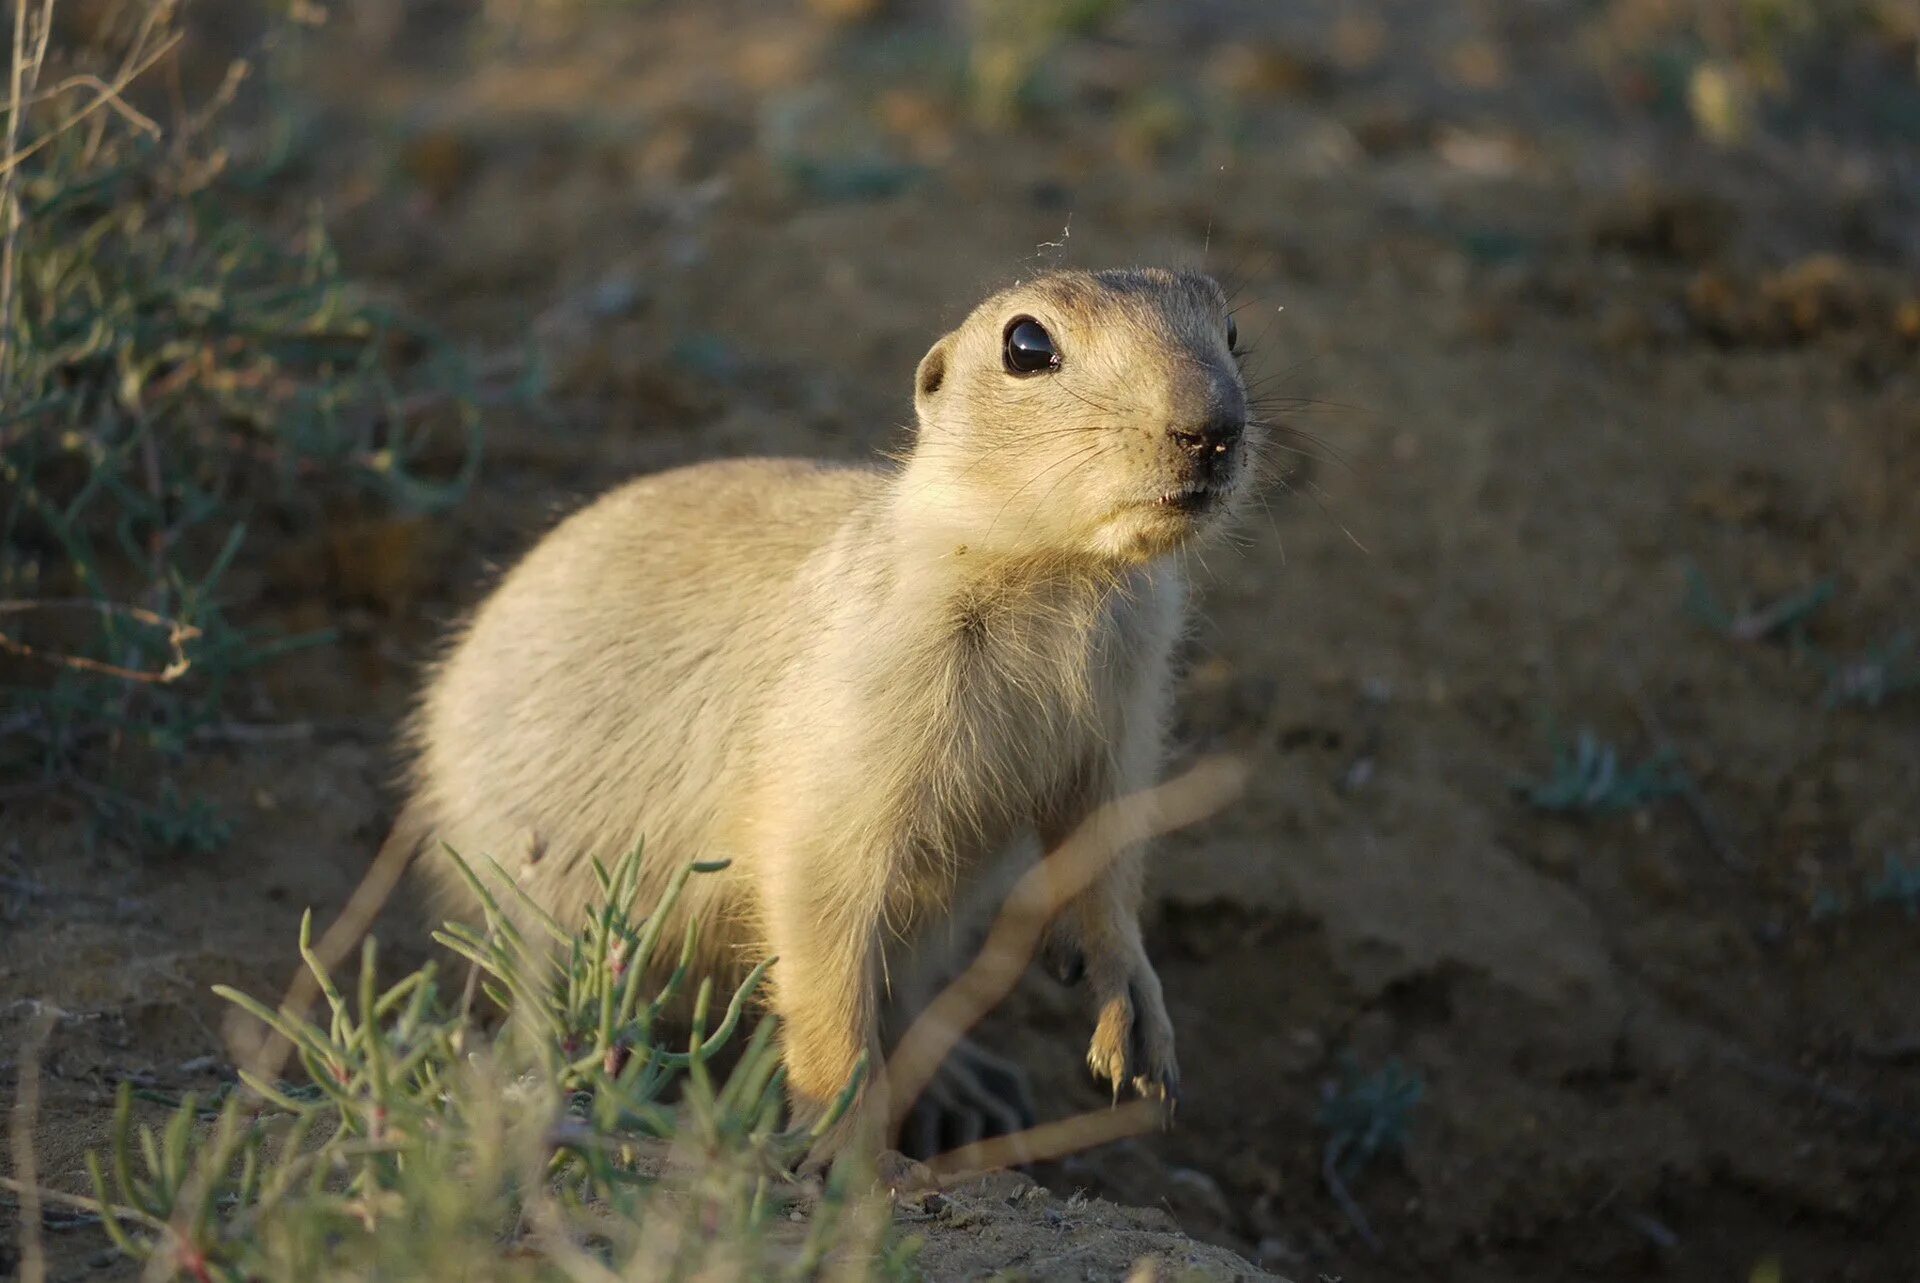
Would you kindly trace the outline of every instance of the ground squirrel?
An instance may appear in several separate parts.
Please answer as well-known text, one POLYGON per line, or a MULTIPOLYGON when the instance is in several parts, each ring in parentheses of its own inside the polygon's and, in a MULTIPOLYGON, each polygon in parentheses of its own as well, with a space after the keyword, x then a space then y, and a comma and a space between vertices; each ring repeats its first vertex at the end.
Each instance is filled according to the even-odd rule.
MULTIPOLYGON (((644 841, 643 898, 692 858, 731 860, 725 873, 693 879, 679 912, 703 917, 703 966, 724 977, 775 954, 769 999, 780 1020, 792 1110, 801 1121, 828 1109, 866 1054, 878 1064, 896 964, 998 867, 1031 862, 1102 801, 1148 786, 1159 766, 1174 649, 1187 607, 1182 552, 1220 528, 1246 491, 1261 428, 1250 421, 1227 298, 1211 278, 1153 269, 1050 272, 993 294, 923 357, 915 377, 913 447, 893 467, 766 459, 710 462, 636 479, 562 522, 502 579, 434 669, 414 725, 411 797, 396 830, 448 908, 460 911, 466 890, 439 846, 497 859, 539 904, 570 922, 595 893, 589 856, 610 861, 644 841)), ((1093 1002, 1092 1071, 1119 1088, 1170 1097, 1178 1083, 1173 1031, 1138 926, 1143 857, 1131 848, 1052 925, 1048 952, 1084 975, 1093 1002)))

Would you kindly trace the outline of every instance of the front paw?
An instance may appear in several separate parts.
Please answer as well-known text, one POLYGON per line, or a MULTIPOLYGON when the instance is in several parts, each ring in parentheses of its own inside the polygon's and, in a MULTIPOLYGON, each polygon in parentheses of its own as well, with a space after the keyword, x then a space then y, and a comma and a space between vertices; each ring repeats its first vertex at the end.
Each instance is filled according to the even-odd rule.
POLYGON ((1179 1099, 1179 1079, 1172 1026, 1166 1012, 1158 979, 1149 967, 1135 973, 1100 1004, 1087 1059, 1095 1077, 1110 1083, 1116 1102, 1123 1087, 1130 1086, 1140 1097, 1163 1101, 1169 1122, 1179 1099))

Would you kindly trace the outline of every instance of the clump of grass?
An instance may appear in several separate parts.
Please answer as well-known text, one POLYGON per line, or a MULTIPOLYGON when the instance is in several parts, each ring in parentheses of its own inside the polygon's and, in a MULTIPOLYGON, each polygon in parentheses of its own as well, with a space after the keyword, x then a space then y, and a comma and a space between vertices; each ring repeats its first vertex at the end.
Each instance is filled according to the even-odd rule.
POLYGON ((1807 634, 1813 615, 1836 595, 1837 585, 1828 578, 1769 603, 1735 614, 1725 608, 1696 569, 1689 568, 1685 609, 1720 634, 1736 642, 1751 643, 1779 640, 1820 669, 1828 680, 1820 698, 1822 706, 1829 709, 1851 704, 1875 709, 1896 695, 1920 687, 1920 660, 1913 632, 1899 632, 1855 659, 1843 659, 1816 645, 1807 634))
POLYGON ((1885 857, 1880 875, 1869 883, 1865 894, 1870 903, 1898 906, 1910 917, 1920 917, 1920 862, 1909 864, 1897 854, 1889 852, 1885 857))
POLYGON ((1688 567, 1685 609, 1713 630, 1734 641, 1752 643, 1782 638, 1796 645, 1804 641, 1806 626, 1815 612, 1835 595, 1838 586, 1830 579, 1825 579, 1773 601, 1738 613, 1729 610, 1720 600, 1697 567, 1688 567))
POLYGON ((1423 1079, 1394 1058, 1372 1073, 1363 1072, 1356 1059, 1349 1054, 1340 1056, 1337 1076, 1322 1085, 1322 1103, 1316 1121, 1327 1134, 1322 1154, 1322 1179, 1364 1240, 1377 1251, 1381 1245, 1351 1192, 1352 1185, 1376 1158, 1403 1152, 1408 1139, 1412 1112, 1426 1093, 1423 1079))
POLYGON ((1816 652, 1815 659, 1827 674, 1828 682, 1822 697, 1823 706, 1829 708, 1850 704, 1876 709, 1898 693, 1920 688, 1920 653, 1916 652, 1914 633, 1903 632, 1874 647, 1861 657, 1842 661, 1816 652))
POLYGON ((1899 67, 1898 53, 1911 60, 1920 20, 1904 0, 1611 0, 1601 8, 1602 49, 1634 68, 1657 106, 1687 114, 1701 134, 1721 142, 1741 142, 1763 123, 1780 124, 1792 118, 1782 108, 1805 105, 1822 93, 1831 101, 1834 67, 1847 64, 1846 50, 1874 49, 1892 74, 1867 79, 1869 118, 1897 133, 1911 134, 1915 73, 1899 67))
POLYGON ((1056 54, 1068 40, 1097 31, 1123 7, 1118 0, 972 0, 968 10, 967 81, 974 112, 984 126, 1004 128, 1046 104, 1056 88, 1045 77, 1056 54))
POLYGON ((1317 1121, 1328 1134, 1326 1153, 1329 1164, 1351 1183, 1376 1157, 1401 1152, 1407 1142, 1411 1112, 1425 1094, 1422 1078, 1394 1058, 1373 1073, 1365 1073, 1351 1054, 1340 1057, 1337 1076, 1323 1084, 1322 1104, 1317 1121))
POLYGON ((258 192, 280 172, 284 151, 250 149, 241 131, 224 127, 234 93, 254 67, 240 62, 208 102, 163 124, 132 105, 141 73, 164 67, 189 34, 172 26, 173 4, 141 6, 123 49, 52 48, 53 0, 23 0, 13 11, 12 88, 0 149, 0 646, 8 712, 0 720, 0 774, 21 781, 7 795, 59 789, 78 796, 120 837, 180 849, 208 849, 224 837, 218 815, 173 790, 169 770, 192 745, 217 736, 248 669, 317 637, 269 637, 232 617, 228 585, 249 554, 248 530, 264 512, 283 525, 313 519, 323 501, 358 492, 405 510, 433 509, 458 497, 478 462, 478 422, 467 360, 429 327, 379 302, 345 275, 316 215, 287 224, 259 213, 258 192), (429 472, 422 459, 451 441, 459 461, 429 472))
POLYGON ((1555 814, 1606 814, 1638 809, 1654 801, 1687 792, 1688 780, 1674 752, 1664 749, 1637 764, 1628 765, 1618 749, 1599 738, 1593 731, 1582 727, 1570 744, 1562 740, 1554 745, 1552 764, 1546 777, 1521 783, 1517 787, 1524 799, 1536 809, 1555 814))
POLYGON ((297 1087, 242 1069, 244 1089, 228 1092, 210 1128, 191 1097, 159 1128, 134 1126, 131 1096, 123 1087, 106 1161, 89 1157, 100 1215, 117 1248, 164 1276, 213 1280, 264 1278, 761 1279, 815 1277, 826 1263, 842 1278, 899 1276, 912 1244, 888 1243, 885 1203, 862 1192, 856 1171, 837 1167, 818 1198, 802 1198, 788 1169, 852 1097, 812 1130, 782 1128, 783 1079, 771 1016, 761 1021, 724 1082, 711 1069, 766 970, 757 968, 735 991, 714 1026, 712 983, 699 984, 685 1048, 669 1046, 658 1018, 687 988, 696 930, 690 926, 676 966, 658 990, 645 987, 666 919, 689 878, 721 866, 687 867, 649 919, 628 917, 639 852, 600 874, 602 900, 581 930, 547 946, 558 925, 505 908, 494 892, 469 872, 485 903, 485 929, 450 927, 441 935, 487 977, 481 989, 511 1013, 499 1035, 484 1039, 429 966, 382 987, 374 944, 365 945, 355 994, 344 993, 313 951, 307 922, 300 946, 327 1008, 318 1022, 223 987, 218 991, 290 1041, 309 1079, 297 1087))
POLYGON ((1891 907, 1901 910, 1910 918, 1920 918, 1920 859, 1910 862, 1898 852, 1887 852, 1878 876, 1863 880, 1858 892, 1826 889, 1817 894, 1811 907, 1811 916, 1816 920, 1830 919, 1862 908, 1891 907))

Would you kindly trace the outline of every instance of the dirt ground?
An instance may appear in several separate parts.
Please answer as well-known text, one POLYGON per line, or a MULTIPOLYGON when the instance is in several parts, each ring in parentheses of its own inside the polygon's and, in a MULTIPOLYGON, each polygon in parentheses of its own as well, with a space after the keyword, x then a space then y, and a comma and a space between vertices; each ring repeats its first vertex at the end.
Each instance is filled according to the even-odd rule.
MULTIPOLYGON (((1816 51, 1806 80, 1715 140, 1711 81, 1674 94, 1640 44, 1661 4, 1314 2, 1133 5, 1050 52, 1042 105, 1015 124, 983 122, 945 86, 964 33, 958 9, 907 3, 860 23, 782 3, 684 3, 378 7, 338 13, 295 79, 306 144, 288 203, 318 197, 348 263, 472 346, 509 364, 531 348, 553 390, 545 412, 496 411, 477 492, 432 520, 343 505, 322 529, 274 535, 232 596, 263 624, 339 627, 344 641, 266 672, 250 713, 310 729, 211 750, 181 777, 225 808, 235 833, 219 855, 167 858, 88 841, 82 819, 48 804, 5 812, 0 862, 0 1072, 11 1095, 37 1003, 66 1010, 45 1055, 41 1175, 71 1185, 117 1079, 211 1084, 221 1016, 210 983, 278 991, 301 908, 340 905, 392 815, 390 734, 432 640, 554 515, 633 472, 718 454, 860 455, 902 440, 914 362, 991 285, 1049 262, 1204 266, 1229 281, 1292 468, 1231 548, 1207 554, 1178 727, 1182 754, 1227 747, 1254 767, 1243 801, 1160 849, 1149 935, 1180 1035, 1185 1097, 1175 1132, 1090 1153, 1039 1173, 1051 1187, 1169 1211, 1184 1230, 1296 1279, 1920 1279, 1920 892, 1892 875, 1920 867, 1920 704, 1891 641, 1920 618, 1920 92, 1912 43, 1883 30, 1816 51), (1404 1138, 1350 1181, 1367 1232, 1323 1180, 1322 1096, 1346 1057, 1369 1073, 1396 1060, 1423 1083, 1404 1138), (1696 791, 1594 816, 1545 813, 1516 792, 1582 726, 1635 762, 1672 750, 1696 791), (1736 614, 1831 579, 1800 646, 1731 635, 1685 604, 1696 575, 1736 614)), ((994 1021, 989 1039, 1032 1067, 1045 1114, 1094 1107, 1077 997, 1036 977, 994 1021)), ((1090 1265, 1029 1249, 1023 1259, 964 1258, 952 1278, 1008 1267, 1077 1279, 1090 1265)), ((1016 5, 973 36, 977 56, 1019 24, 1016 5)))

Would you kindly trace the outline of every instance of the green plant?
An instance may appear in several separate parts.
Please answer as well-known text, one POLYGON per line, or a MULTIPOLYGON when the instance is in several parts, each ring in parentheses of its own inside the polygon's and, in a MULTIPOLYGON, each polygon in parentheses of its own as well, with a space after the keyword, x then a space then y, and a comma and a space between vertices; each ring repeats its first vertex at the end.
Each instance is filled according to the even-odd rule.
POLYGON ((1909 61, 1920 16, 1906 0, 1610 0, 1596 7, 1602 55, 1634 69, 1640 95, 1671 112, 1685 111, 1703 134, 1724 142, 1740 142, 1762 123, 1788 128, 1806 112, 1793 109, 1851 98, 1864 108, 1863 118, 1896 135, 1912 134, 1915 77, 1900 66, 1909 61), (1879 52, 1883 74, 1858 75, 1859 69, 1872 63, 1858 56, 1864 48, 1879 52), (1836 78, 1851 81, 1836 92, 1836 78))
POLYGON ((844 1110, 854 1088, 819 1129, 782 1129, 783 1080, 771 1017, 760 1022, 732 1073, 716 1082, 710 1064, 737 1031, 744 1004, 767 973, 764 964, 740 983, 717 1026, 707 1031, 713 986, 701 983, 684 1051, 667 1045, 657 1021, 684 990, 697 936, 689 926, 677 965, 655 990, 646 985, 662 930, 688 878, 720 866, 685 868, 650 919, 628 918, 639 852, 601 873, 602 900, 581 931, 546 946, 521 934, 524 920, 543 938, 558 930, 544 915, 512 912, 475 876, 486 909, 484 930, 450 927, 442 936, 488 977, 481 991, 508 1005, 509 1020, 496 1037, 481 1037, 462 1003, 444 999, 432 965, 381 988, 373 942, 364 945, 355 996, 344 994, 311 948, 311 922, 303 923, 300 946, 327 1008, 320 1022, 222 987, 219 991, 290 1042, 309 1079, 298 1088, 245 1069, 208 1128, 189 1097, 160 1128, 134 1126, 131 1093, 122 1089, 107 1163, 89 1162, 104 1223, 119 1249, 169 1277, 203 1278, 810 1278, 829 1262, 842 1278, 901 1273, 913 1245, 887 1242, 885 1201, 860 1192, 859 1173, 842 1165, 810 1201, 787 1173, 812 1139, 844 1110))
POLYGON ((1825 579, 1766 604, 1735 614, 1723 605, 1697 567, 1688 567, 1685 609, 1713 630, 1735 641, 1756 642, 1782 637, 1797 645, 1804 641, 1806 626, 1815 612, 1835 595, 1837 587, 1833 580, 1825 579))
POLYGON ((1609 813, 1635 809, 1650 802, 1686 791, 1685 773, 1671 751, 1662 751, 1635 766, 1625 765, 1618 750, 1584 727, 1571 743, 1556 741, 1550 773, 1544 778, 1523 782, 1517 786, 1525 800, 1536 809, 1552 813, 1609 813))
POLYGON ((12 84, 0 161, 0 631, 7 713, 0 717, 0 774, 15 778, 6 795, 59 789, 78 795, 117 835, 180 849, 207 849, 224 836, 218 815, 176 792, 168 773, 193 744, 219 736, 238 684, 253 665, 326 636, 271 637, 232 618, 234 568, 246 564, 256 517, 297 527, 329 502, 357 492, 402 509, 431 509, 457 498, 478 466, 479 427, 469 362, 429 327, 379 302, 345 275, 315 211, 290 223, 260 212, 255 194, 287 161, 284 134, 223 128, 230 101, 250 68, 240 63, 210 100, 166 129, 131 103, 141 73, 166 64, 190 34, 174 28, 172 3, 132 7, 144 15, 115 56, 91 47, 50 48, 53 2, 15 5, 12 84), (424 471, 423 458, 451 438, 459 462, 424 471), (63 77, 43 91, 43 70, 63 77))
POLYGON ((1898 908, 1910 918, 1920 918, 1920 861, 1911 862, 1896 852, 1887 852, 1880 873, 1871 879, 1863 879, 1858 894, 1829 888, 1817 892, 1809 914, 1816 921, 1834 918, 1861 908, 1882 906, 1898 908))
POLYGON ((1420 1076, 1393 1059, 1373 1073, 1364 1073, 1351 1053, 1339 1057, 1337 1077, 1322 1084, 1322 1104, 1316 1120, 1327 1135, 1322 1154, 1322 1179, 1364 1240, 1377 1251, 1381 1245, 1350 1191, 1352 1184, 1376 1158, 1405 1150, 1412 1112, 1424 1095, 1426 1086, 1420 1076))
POLYGON ((1828 578, 1777 600, 1734 616, 1721 604, 1697 569, 1689 568, 1685 608, 1717 632, 1734 641, 1750 643, 1783 638, 1797 655, 1808 659, 1826 675, 1827 683, 1821 697, 1822 707, 1833 708, 1850 704, 1876 708, 1897 694, 1920 686, 1920 656, 1916 655, 1914 633, 1899 632, 1854 660, 1842 660, 1811 642, 1807 629, 1815 612, 1837 594, 1836 582, 1828 578))
POLYGON ((1350 1182, 1376 1157, 1404 1149, 1411 1113, 1425 1093, 1424 1080, 1395 1059, 1369 1075, 1350 1054, 1339 1059, 1337 1076, 1323 1085, 1322 1104, 1317 1121, 1327 1132, 1327 1163, 1350 1182))
POLYGON ((1874 647, 1858 659, 1847 661, 1836 660, 1820 652, 1814 652, 1814 659, 1826 672, 1828 683, 1822 697, 1823 706, 1832 708, 1849 703, 1876 709, 1894 695, 1920 687, 1920 653, 1916 653, 1914 633, 1903 632, 1874 647))
POLYGON ((1046 74, 1068 40, 1097 31, 1124 7, 1120 0, 971 0, 968 11, 970 29, 967 43, 968 81, 974 110, 985 126, 1002 128, 1031 111, 1055 91, 1046 74))
POLYGON ((1910 917, 1920 918, 1920 863, 1910 864, 1896 854, 1889 852, 1885 857, 1880 875, 1868 884, 1865 895, 1870 903, 1898 906, 1910 917))

